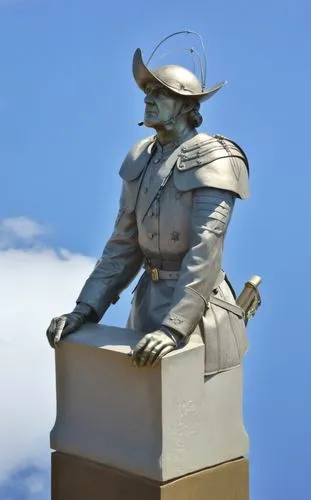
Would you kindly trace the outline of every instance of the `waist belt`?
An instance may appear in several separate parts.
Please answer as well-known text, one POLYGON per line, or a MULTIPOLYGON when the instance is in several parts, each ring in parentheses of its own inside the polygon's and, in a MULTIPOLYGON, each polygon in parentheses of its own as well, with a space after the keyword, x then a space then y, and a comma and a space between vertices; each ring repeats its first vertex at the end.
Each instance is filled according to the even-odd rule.
POLYGON ((179 271, 170 271, 154 268, 146 268, 149 274, 152 281, 167 280, 178 280, 180 273, 179 271))
POLYGON ((156 282, 160 280, 176 280, 178 279, 180 275, 180 271, 178 270, 169 270, 161 269, 155 266, 152 266, 147 260, 144 265, 145 268, 147 273, 151 279, 152 281, 156 282))
MULTIPOLYGON (((160 280, 178 280, 180 274, 180 270, 172 270, 162 269, 158 267, 152 265, 153 263, 150 259, 146 259, 144 266, 146 270, 152 281, 156 282, 160 280)), ((225 273, 221 270, 218 275, 216 281, 214 285, 214 289, 218 288, 218 287, 222 282, 225 278, 225 273)), ((174 264, 180 268, 180 264, 178 262, 168 261, 161 261, 161 267, 173 267, 174 264)))
MULTIPOLYGON (((180 270, 167 270, 152 266, 153 262, 147 258, 144 265, 144 266, 148 274, 153 282, 156 282, 160 280, 178 280, 180 274, 180 270)), ((209 298, 208 302, 224 309, 236 315, 241 318, 244 318, 245 315, 243 310, 238 306, 234 304, 230 303, 219 298, 212 294, 209 298)), ((225 273, 221 270, 218 275, 213 289, 216 290, 225 278, 225 273)), ((162 261, 160 265, 164 267, 167 266, 172 268, 174 264, 177 266, 179 262, 166 261, 162 261)))
POLYGON ((144 265, 146 270, 152 281, 156 282, 160 280, 178 280, 180 273, 181 262, 175 261, 163 261, 151 259, 146 258, 144 265))

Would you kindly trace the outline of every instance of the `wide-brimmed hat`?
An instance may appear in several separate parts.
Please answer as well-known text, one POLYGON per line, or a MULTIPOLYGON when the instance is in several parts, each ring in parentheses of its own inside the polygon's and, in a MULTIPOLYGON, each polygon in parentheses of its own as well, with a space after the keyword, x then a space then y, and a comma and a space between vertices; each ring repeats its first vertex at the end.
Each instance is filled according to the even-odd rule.
POLYGON ((141 49, 136 49, 133 59, 133 74, 138 87, 144 91, 147 84, 150 83, 159 83, 175 95, 188 97, 198 102, 202 102, 209 99, 225 85, 226 81, 218 83, 212 87, 205 89, 195 75, 190 71, 182 66, 174 65, 170 65, 162 66, 152 71, 148 69, 143 60, 141 49))

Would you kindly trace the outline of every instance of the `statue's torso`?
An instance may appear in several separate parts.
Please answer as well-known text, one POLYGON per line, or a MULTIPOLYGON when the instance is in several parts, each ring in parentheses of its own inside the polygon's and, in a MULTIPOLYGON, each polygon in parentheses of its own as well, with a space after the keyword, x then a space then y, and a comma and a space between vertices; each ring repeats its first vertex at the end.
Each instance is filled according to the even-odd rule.
POLYGON ((190 225, 193 195, 196 189, 210 187, 230 191, 239 197, 244 198, 248 197, 248 183, 247 160, 243 152, 233 143, 227 140, 220 140, 206 134, 197 134, 194 130, 179 144, 170 144, 162 148, 156 141, 154 137, 147 138, 132 149, 121 168, 120 174, 125 181, 125 188, 124 211, 134 211, 136 216, 139 236, 139 244, 146 256, 170 260, 180 261, 188 250, 190 243, 190 225), (163 189, 160 184, 171 174, 163 189))
MULTIPOLYGON (((139 244, 145 256, 152 264, 171 271, 179 270, 183 259, 193 244, 192 210, 196 189, 209 191, 211 187, 220 193, 217 183, 228 193, 231 187, 233 197, 247 195, 245 187, 246 164, 241 159, 233 157, 233 165, 223 164, 221 157, 216 168, 213 164, 213 155, 221 145, 210 137, 205 135, 204 139, 211 140, 212 148, 210 154, 200 156, 195 150, 183 159, 183 152, 179 147, 172 150, 157 147, 149 148, 149 152, 142 163, 140 176, 126 182, 128 191, 124 201, 126 210, 134 211, 137 223, 139 244), (211 161, 210 166, 202 167, 206 172, 198 172, 199 160, 211 161), (158 196, 161 184, 172 168, 172 174, 158 196), (188 162, 192 165, 183 172, 183 167, 188 162), (223 176, 219 175, 223 171, 223 176)), ((233 314, 214 305, 211 305, 195 331, 204 337, 207 348, 205 364, 207 374, 238 365, 246 347, 246 342, 244 322, 233 314)), ((133 297, 132 307, 127 326, 144 333, 153 331, 160 327, 163 319, 169 311, 176 284, 176 279, 162 279, 158 282, 152 281, 146 272, 141 279, 133 297)), ((222 279, 217 285, 218 297, 228 302, 236 303, 231 290, 226 281, 222 279)))
POLYGON ((171 147, 156 147, 146 168, 139 190, 135 209, 137 220, 139 239, 139 243, 146 257, 157 258, 170 261, 173 260, 180 262, 187 251, 189 247, 189 232, 192 195, 191 191, 182 192, 177 189, 171 176, 167 182, 159 197, 155 196, 154 184, 160 189, 159 185, 168 173, 165 164, 168 157, 177 148, 171 147), (144 213, 145 207, 150 205, 146 213, 144 213))

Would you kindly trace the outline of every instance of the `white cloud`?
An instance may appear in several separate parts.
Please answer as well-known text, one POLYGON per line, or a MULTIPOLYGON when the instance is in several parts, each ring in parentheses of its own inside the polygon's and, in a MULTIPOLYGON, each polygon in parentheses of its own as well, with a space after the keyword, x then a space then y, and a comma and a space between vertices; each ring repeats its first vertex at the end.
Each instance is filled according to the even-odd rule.
MULTIPOLYGON (((0 393, 1 397, 0 432, 0 482, 8 479, 13 472, 31 465, 35 467, 49 467, 49 432, 55 421, 55 382, 53 350, 49 346, 44 333, 52 317, 71 310, 75 300, 85 279, 92 269, 95 262, 92 258, 62 250, 57 252, 50 248, 35 248, 36 237, 44 232, 44 228, 30 220, 22 217, 18 219, 7 219, 0 224, 0 241, 6 229, 17 237, 35 243, 31 248, 8 248, 8 238, 0 253, 0 293, 1 315, 0 344, 0 393)), ((27 488, 33 492, 41 488, 40 478, 36 476, 28 479, 27 488)))
POLYGON ((1 221, 0 227, 5 230, 11 231, 12 233, 21 238, 26 239, 32 238, 45 233, 46 229, 41 225, 34 221, 24 216, 13 218, 7 218, 1 221))
POLYGON ((23 216, 19 217, 2 219, 0 222, 0 249, 11 248, 18 244, 31 244, 33 245, 38 237, 47 234, 47 228, 28 218, 23 216))
POLYGON ((50 475, 47 469, 41 469, 33 467, 28 467, 11 474, 8 479, 0 484, 0 496, 1 500, 17 500, 22 498, 24 500, 50 500, 50 475))
POLYGON ((28 476, 25 481, 25 484, 28 491, 30 495, 37 494, 43 492, 44 492, 45 486, 44 482, 41 475, 37 473, 35 473, 28 476))

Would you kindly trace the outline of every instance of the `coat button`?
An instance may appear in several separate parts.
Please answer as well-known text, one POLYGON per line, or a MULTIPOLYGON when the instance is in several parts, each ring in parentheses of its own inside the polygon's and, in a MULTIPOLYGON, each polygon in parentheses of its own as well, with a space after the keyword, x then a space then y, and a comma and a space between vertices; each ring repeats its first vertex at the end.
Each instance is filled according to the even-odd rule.
POLYGON ((148 215, 149 217, 153 217, 154 216, 154 212, 153 211, 149 211, 148 215))
POLYGON ((153 163, 157 164, 158 162, 159 164, 160 160, 161 159, 157 158, 153 160, 153 163))

